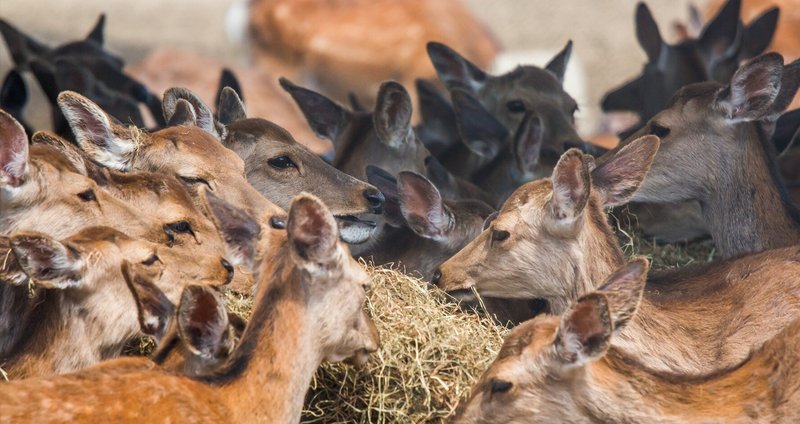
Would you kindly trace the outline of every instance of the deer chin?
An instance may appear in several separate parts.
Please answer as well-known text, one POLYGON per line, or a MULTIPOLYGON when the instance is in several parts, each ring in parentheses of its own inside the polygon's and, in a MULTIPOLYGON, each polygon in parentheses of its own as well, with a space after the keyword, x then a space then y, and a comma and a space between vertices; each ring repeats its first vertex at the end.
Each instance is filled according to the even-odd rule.
POLYGON ((352 215, 345 215, 343 216, 336 216, 335 218, 338 224, 340 232, 340 238, 345 242, 349 244, 361 244, 370 239, 377 226, 375 221, 362 220, 352 215))

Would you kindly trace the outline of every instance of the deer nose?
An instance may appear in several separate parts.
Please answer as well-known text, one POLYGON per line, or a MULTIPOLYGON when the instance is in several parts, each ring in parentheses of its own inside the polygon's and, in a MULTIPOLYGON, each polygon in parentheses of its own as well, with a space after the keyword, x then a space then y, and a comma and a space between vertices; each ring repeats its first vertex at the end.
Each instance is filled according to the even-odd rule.
POLYGON ((363 192, 363 195, 367 200, 372 212, 376 214, 381 214, 383 209, 383 205, 385 201, 385 197, 381 192, 376 189, 368 189, 363 192))
POLYGON ((229 284, 232 280, 234 276, 234 269, 232 265, 226 260, 225 259, 221 259, 221 263, 223 267, 227 272, 228 273, 225 284, 229 284))
POLYGON ((440 269, 437 269, 434 273, 428 285, 430 289, 434 288, 434 287, 438 286, 441 279, 442 274, 440 269))

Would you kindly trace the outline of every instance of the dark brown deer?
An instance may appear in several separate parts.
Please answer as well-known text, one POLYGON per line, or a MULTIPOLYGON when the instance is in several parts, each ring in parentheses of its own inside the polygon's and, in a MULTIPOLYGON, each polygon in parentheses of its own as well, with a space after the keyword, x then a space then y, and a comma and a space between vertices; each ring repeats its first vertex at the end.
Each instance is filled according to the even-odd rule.
POLYGON ((454 423, 494 423, 606 422, 651 423, 724 422, 728 423, 793 422, 799 420, 800 392, 800 320, 792 321, 746 357, 726 368, 713 372, 692 373, 657 370, 615 346, 616 340, 630 322, 643 312, 637 309, 644 285, 646 261, 632 262, 609 277, 605 284, 592 293, 584 295, 560 316, 544 315, 533 319, 514 329, 507 338, 497 358, 474 387, 468 401, 459 406, 454 423))
MULTIPOLYGON (((121 359, 107 362, 73 375, 14 382, 0 386, 0 419, 12 421, 93 421, 176 420, 186 422, 295 422, 299 420, 305 394, 315 371, 322 361, 338 361, 350 358, 362 364, 369 353, 378 349, 379 339, 373 323, 363 310, 370 277, 350 256, 345 244, 339 241, 335 219, 320 201, 309 195, 300 195, 292 204, 286 226, 287 236, 275 246, 277 260, 265 261, 251 320, 230 359, 210 373, 191 378, 153 366, 143 369, 144 358, 121 359)), ((207 308, 218 308, 215 302, 202 302, 197 313, 208 313, 207 308)))
MULTIPOLYGON (((482 296, 525 299, 544 299, 550 312, 560 314, 582 295, 592 292, 598 281, 603 281, 624 263, 622 251, 603 209, 624 203, 635 194, 657 152, 657 137, 649 136, 632 142, 607 161, 595 166, 589 157, 575 150, 568 151, 557 164, 552 178, 528 183, 514 193, 486 229, 461 251, 444 263, 434 280, 443 289, 468 302, 473 300, 469 289, 475 288, 482 296)), ((693 372, 722 368, 742 361, 753 347, 760 345, 782 329, 800 314, 798 267, 798 246, 793 246, 650 277, 640 311, 615 341, 620 347, 655 369, 693 372)))

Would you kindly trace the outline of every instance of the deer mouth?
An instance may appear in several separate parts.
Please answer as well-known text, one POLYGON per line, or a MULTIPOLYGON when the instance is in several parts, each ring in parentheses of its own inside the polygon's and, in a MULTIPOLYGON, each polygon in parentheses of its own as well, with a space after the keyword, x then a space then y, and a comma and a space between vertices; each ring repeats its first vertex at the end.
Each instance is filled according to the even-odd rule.
POLYGON ((340 238, 348 244, 361 244, 365 242, 370 238, 377 226, 375 221, 364 220, 352 215, 335 216, 340 232, 340 238))

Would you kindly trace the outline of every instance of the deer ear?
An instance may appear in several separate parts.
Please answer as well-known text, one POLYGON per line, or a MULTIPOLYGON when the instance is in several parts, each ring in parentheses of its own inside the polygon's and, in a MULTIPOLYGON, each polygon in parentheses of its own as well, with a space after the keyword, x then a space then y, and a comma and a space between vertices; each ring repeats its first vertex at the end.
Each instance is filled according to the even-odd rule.
POLYGON ((10 237, 0 236, 0 284, 8 283, 14 285, 21 285, 28 281, 28 277, 19 263, 13 251, 10 237))
POLYGON ((227 68, 223 68, 221 72, 217 93, 215 100, 215 104, 219 106, 221 101, 222 91, 227 87, 231 88, 237 96, 237 97, 242 103, 244 100, 243 91, 240 83, 238 79, 231 69, 227 68))
POLYGON ((82 278, 84 270, 84 262, 77 251, 45 235, 36 233, 25 233, 13 236, 11 240, 12 249, 20 265, 27 275, 31 277, 41 287, 51 289, 66 289, 80 287, 83 283, 82 278))
POLYGON ((221 91, 219 95, 218 108, 219 121, 221 124, 226 126, 233 122, 247 118, 246 109, 244 104, 237 93, 233 88, 226 86, 221 91))
POLYGON ((77 93, 69 91, 65 91, 58 95, 58 104, 76 137, 77 142, 84 151, 96 161, 110 168, 129 172, 132 166, 133 156, 138 147, 138 141, 122 139, 116 135, 115 126, 105 112, 97 105, 85 97, 77 93))
POLYGON ((778 120, 776 121, 775 130, 771 139, 779 156, 786 152, 794 146, 800 136, 800 109, 796 109, 782 114, 778 120))
POLYGON ((193 92, 185 88, 178 87, 174 87, 167 90, 164 94, 162 104, 165 121, 169 122, 176 109, 177 102, 181 99, 188 101, 192 106, 196 115, 197 126, 207 132, 218 138, 220 137, 216 130, 213 114, 206 104, 193 92))
POLYGON ((538 163, 544 138, 544 130, 541 119, 535 114, 531 112, 527 112, 514 136, 513 145, 514 158, 517 165, 518 169, 525 173, 532 171, 538 163))
POLYGON ((430 42, 426 45, 428 54, 440 80, 450 89, 458 87, 465 88, 474 91, 479 90, 485 83, 488 78, 487 74, 482 70, 449 47, 441 43, 435 42, 430 42))
POLYGON ((7 111, 18 119, 21 119, 23 111, 29 100, 29 94, 26 82, 20 73, 16 70, 12 69, 7 74, 0 89, 0 108, 7 111))
POLYGON ((417 79, 415 82, 417 95, 419 106, 419 114, 423 123, 423 128, 436 134, 440 134, 439 138, 448 138, 457 134, 450 134, 457 129, 455 114, 452 106, 447 98, 435 87, 433 83, 423 79, 417 79))
POLYGON ((138 318, 141 330, 145 334, 152 337, 158 342, 162 339, 168 328, 169 323, 173 316, 176 307, 155 284, 148 273, 127 261, 123 261, 121 268, 123 276, 132 294, 137 307, 138 318))
POLYGON ((411 125, 412 107, 411 98, 403 86, 392 81, 382 83, 379 91, 373 118, 373 123, 378 139, 387 146, 394 148, 413 142, 414 136, 411 125))
POLYGON ((738 53, 737 45, 741 42, 741 33, 742 31, 740 18, 741 0, 728 0, 716 16, 711 20, 698 39, 698 46, 706 59, 712 64, 724 59, 729 58, 738 53))
POLYGON ((605 295, 608 302, 614 330, 616 333, 625 326, 637 311, 643 292, 649 266, 648 261, 645 257, 636 257, 613 273, 597 291, 605 295))
POLYGON ((642 94, 643 77, 641 76, 612 91, 606 93, 601 103, 601 108, 604 112, 619 111, 628 111, 639 110, 642 108, 643 98, 642 94))
POLYGON ((637 139, 623 147, 610 158, 598 166, 591 172, 593 187, 600 195, 601 200, 606 207, 617 206, 628 202, 638 189, 649 170, 660 145, 660 141, 656 136, 648 135, 637 139))
POLYGON ((581 152, 577 149, 570 149, 562 155, 554 169, 552 177, 553 192, 550 204, 552 214, 557 223, 564 226, 570 226, 581 214, 587 203, 591 186, 591 181, 588 167, 581 152))
POLYGON ((755 19, 745 28, 744 33, 742 58, 752 58, 762 53, 768 48, 772 41, 780 15, 780 9, 774 6, 755 19))
POLYGON ((599 293, 591 293, 580 298, 575 305, 562 316, 557 339, 555 343, 558 356, 562 363, 569 367, 580 367, 603 356, 608 349, 611 335, 613 331, 613 325, 606 297, 599 293))
POLYGON ((24 34, 4 20, 0 18, 0 34, 2 34, 13 60, 16 65, 24 67, 33 58, 47 53, 52 50, 45 45, 25 34, 24 34))
POLYGON ((790 105, 793 101, 800 85, 800 59, 799 59, 783 67, 780 90, 771 106, 768 118, 777 120, 790 105))
POLYGON ((399 174, 398 189, 402 214, 409 227, 417 234, 422 237, 435 240, 441 240, 445 238, 449 229, 452 218, 438 190, 431 182, 421 175, 408 171, 404 171, 399 174))
POLYGON ((647 55, 649 62, 657 62, 664 43, 659 31, 658 26, 653 17, 651 12, 645 3, 641 2, 637 6, 635 18, 636 28, 636 35, 640 45, 647 55))
POLYGON ((98 46, 102 47, 104 43, 104 31, 106 19, 106 14, 100 14, 97 21, 95 25, 89 33, 86 38, 87 41, 91 41, 95 42, 98 46))
POLYGON ((217 196, 212 192, 207 190, 202 190, 202 194, 209 209, 211 217, 226 244, 228 250, 227 255, 231 262, 246 269, 252 269, 257 252, 257 244, 260 237, 261 228, 258 222, 244 211, 230 204, 217 196))
POLYGON ((571 55, 573 41, 569 40, 563 49, 555 56, 551 60, 545 67, 545 69, 551 72, 559 81, 563 83, 565 72, 566 74, 566 68, 571 55))
POLYGON ((23 184, 27 180, 29 169, 28 165, 29 153, 28 138, 21 124, 5 111, 0 110, 0 185, 11 187, 17 187, 23 184))
POLYGON ((400 196, 397 184, 397 179, 388 172, 381 168, 369 164, 366 168, 366 174, 368 183, 376 187, 384 196, 385 200, 383 214, 388 224, 394 227, 402 227, 405 223, 405 219, 401 210, 400 203, 400 196))
POLYGON ((228 314, 218 292, 209 286, 189 285, 183 290, 177 312, 178 322, 178 328, 181 338, 192 353, 201 357, 209 359, 214 358, 224 342, 228 332, 229 323, 228 314))
POLYGON ((167 127, 182 126, 197 126, 197 118, 193 106, 187 101, 183 99, 178 99, 174 107, 174 111, 167 121, 167 127))
POLYGON ((485 109, 478 99, 464 90, 454 89, 451 94, 459 132, 463 141, 472 152, 480 156, 490 159, 496 157, 505 143, 508 136, 508 131, 490 112, 485 109))
POLYGON ((307 120, 311 128, 318 137, 328 139, 334 143, 334 150, 340 150, 342 146, 337 146, 336 143, 339 136, 352 119, 352 113, 332 100, 319 93, 296 85, 287 79, 282 77, 279 81, 284 90, 288 92, 294 100, 307 120))
POLYGON ((287 223, 288 238, 294 254, 299 261, 314 269, 335 259, 337 250, 338 228, 333 216, 325 205, 316 197, 307 193, 302 193, 293 199, 289 212, 289 217, 287 223))
POLYGON ((780 91, 783 71, 783 59, 778 53, 769 53, 758 57, 742 65, 733 76, 729 87, 721 91, 718 100, 720 107, 725 110, 728 118, 734 121, 752 121, 759 120, 770 112, 772 106, 780 91))
POLYGON ((100 166, 89 160, 85 153, 73 144, 55 134, 45 131, 38 131, 32 136, 31 140, 32 144, 42 144, 51 146, 59 150, 64 156, 76 169, 79 173, 85 176, 95 175, 94 174, 100 166))

